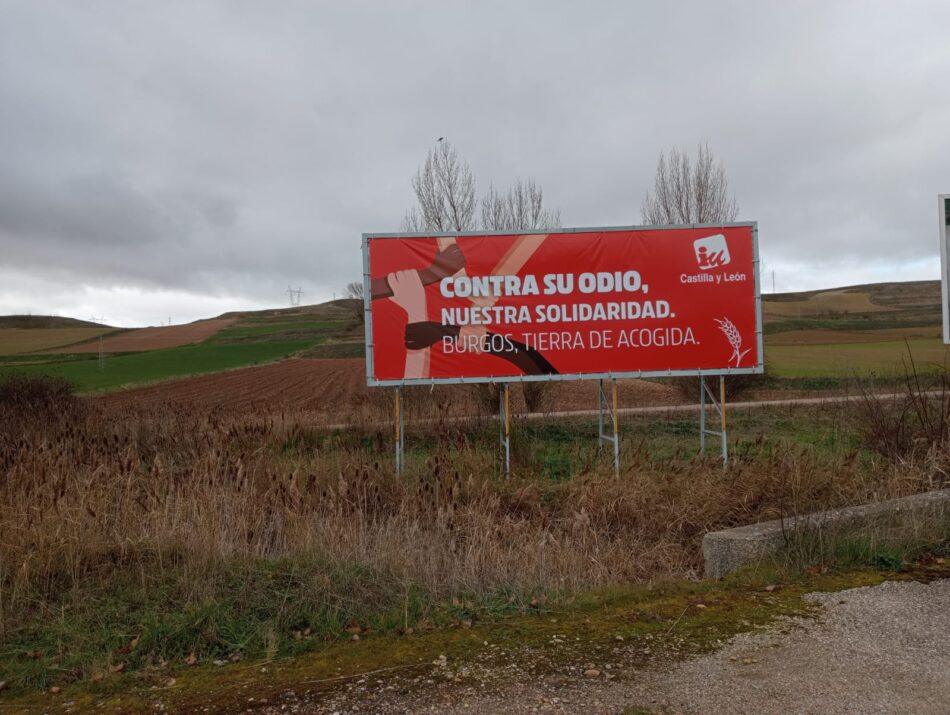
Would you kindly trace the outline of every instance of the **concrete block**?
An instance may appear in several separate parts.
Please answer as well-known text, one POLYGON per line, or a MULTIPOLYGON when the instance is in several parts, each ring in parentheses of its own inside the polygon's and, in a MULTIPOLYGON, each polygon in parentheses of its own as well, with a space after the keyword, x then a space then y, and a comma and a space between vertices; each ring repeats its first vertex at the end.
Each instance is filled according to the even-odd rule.
POLYGON ((703 549, 706 577, 718 579, 742 566, 765 558, 789 543, 789 539, 802 528, 852 530, 857 531, 883 521, 913 522, 921 520, 950 519, 950 488, 871 504, 816 513, 796 518, 774 520, 705 534, 703 541, 703 549))

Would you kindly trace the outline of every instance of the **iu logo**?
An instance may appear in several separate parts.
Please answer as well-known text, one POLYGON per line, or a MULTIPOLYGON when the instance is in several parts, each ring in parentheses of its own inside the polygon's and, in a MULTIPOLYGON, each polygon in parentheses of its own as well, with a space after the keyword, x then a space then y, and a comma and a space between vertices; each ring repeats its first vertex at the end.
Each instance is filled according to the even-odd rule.
POLYGON ((731 259, 727 244, 723 234, 717 234, 712 236, 707 237, 694 241, 694 250, 698 266, 702 270, 707 270, 729 264, 731 259))

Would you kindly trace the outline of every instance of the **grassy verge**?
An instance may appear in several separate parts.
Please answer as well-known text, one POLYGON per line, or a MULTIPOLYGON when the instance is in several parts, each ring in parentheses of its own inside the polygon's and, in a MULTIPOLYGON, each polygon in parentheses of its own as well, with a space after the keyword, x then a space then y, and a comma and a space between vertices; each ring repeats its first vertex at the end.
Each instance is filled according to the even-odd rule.
POLYGON ((98 358, 77 360, 68 356, 51 358, 47 363, 5 363, 0 366, 0 377, 14 371, 30 374, 43 374, 61 377, 73 383, 79 391, 97 391, 113 389, 127 385, 145 383, 178 377, 214 372, 273 361, 312 347, 314 340, 282 341, 227 344, 206 343, 160 350, 107 357, 101 368, 98 358))
POLYGON ((737 415, 736 430, 747 430, 746 439, 734 444, 733 467, 695 458, 696 420, 625 419, 623 476, 614 479, 611 461, 596 449, 594 421, 518 424, 513 479, 496 473, 496 425, 475 421, 412 430, 405 476, 393 479, 388 430, 372 427, 333 431, 313 426, 311 414, 214 414, 168 407, 138 410, 77 401, 69 408, 16 415, 0 429, 0 540, 4 550, 0 565, 0 668, 16 691, 95 681, 115 671, 165 672, 161 663, 286 657, 362 634, 409 632, 536 611, 542 603, 567 603, 577 594, 633 582, 695 574, 701 569, 699 543, 707 530, 867 500, 878 494, 918 490, 930 475, 908 471, 895 476, 871 453, 862 452, 847 421, 833 414, 782 409, 737 415))
MULTIPOLYGON (((801 598, 805 593, 875 585, 887 580, 950 578, 950 568, 929 557, 898 572, 891 569, 749 570, 721 582, 669 582, 611 588, 588 593, 539 599, 518 613, 501 613, 448 603, 443 606, 444 623, 429 622, 416 629, 365 627, 329 644, 311 633, 291 636, 293 659, 274 660, 272 654, 216 666, 206 658, 156 662, 133 673, 105 672, 100 679, 75 684, 58 693, 15 694, 5 698, 5 712, 61 711, 91 709, 108 712, 198 711, 220 713, 242 710, 251 702, 273 702, 280 693, 291 689, 317 699, 368 675, 397 689, 406 686, 417 688, 419 675, 432 682, 504 685, 513 664, 537 674, 563 669, 566 664, 622 662, 625 666, 677 659, 714 650, 733 635, 770 626, 778 617, 817 615, 818 609, 801 598)), ((143 648, 144 639, 139 639, 129 655, 143 648)))
MULTIPOLYGON (((410 432, 405 474, 396 479, 391 466, 391 432, 374 418, 342 431, 316 425, 314 415, 292 409, 206 412, 173 405, 142 407, 71 398, 59 384, 8 381, 0 418, 0 670, 14 693, 85 683, 76 690, 97 698, 130 682, 145 689, 189 678, 192 663, 270 660, 314 651, 311 679, 337 678, 329 669, 372 670, 384 653, 411 669, 430 647, 463 653, 478 622, 492 624, 492 638, 534 647, 557 630, 537 616, 569 617, 592 634, 586 645, 615 636, 622 610, 651 614, 638 628, 676 630, 695 623, 696 645, 715 608, 693 615, 691 600, 722 587, 679 583, 670 593, 635 585, 688 578, 701 572, 701 537, 710 530, 912 493, 937 487, 947 466, 920 445, 942 445, 935 431, 919 440, 912 411, 896 409, 911 450, 897 452, 870 439, 891 412, 864 416, 852 406, 735 413, 731 466, 696 457, 696 419, 638 417, 624 420, 622 474, 616 479, 609 457, 597 450, 593 420, 523 422, 514 429, 513 477, 505 480, 497 471, 497 424, 480 420, 417 423, 410 432), (601 610, 606 614, 602 629, 580 624, 601 610), (353 650, 353 635, 379 647, 353 650)), ((847 560, 892 568, 899 563, 876 544, 820 553, 823 568, 847 560)), ((783 579, 811 561, 811 551, 799 549, 803 557, 760 567, 753 578, 783 579)), ((225 665, 195 670, 196 683, 219 683, 225 665)), ((919 396, 912 393, 919 414, 929 414, 919 396)), ((759 591, 748 591, 747 603, 759 603, 759 591)))

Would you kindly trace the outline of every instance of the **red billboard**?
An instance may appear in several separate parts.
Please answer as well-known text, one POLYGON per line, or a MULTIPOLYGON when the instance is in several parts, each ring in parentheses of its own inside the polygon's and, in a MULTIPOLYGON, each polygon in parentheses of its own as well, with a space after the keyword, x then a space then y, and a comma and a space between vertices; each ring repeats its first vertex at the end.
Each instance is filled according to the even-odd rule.
POLYGON ((762 356, 756 224, 746 223, 713 226, 576 229, 514 234, 465 234, 430 236, 390 234, 364 234, 364 294, 366 305, 367 373, 369 385, 712 374, 762 372, 762 356))

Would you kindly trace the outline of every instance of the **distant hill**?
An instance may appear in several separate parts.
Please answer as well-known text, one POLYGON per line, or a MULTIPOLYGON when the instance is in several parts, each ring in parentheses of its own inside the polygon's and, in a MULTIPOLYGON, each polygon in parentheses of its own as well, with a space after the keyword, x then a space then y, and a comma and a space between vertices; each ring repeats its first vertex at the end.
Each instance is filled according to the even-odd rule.
POLYGON ((68 317, 37 315, 6 315, 0 317, 0 328, 33 329, 60 328, 79 328, 83 327, 92 328, 111 327, 103 324, 68 317))
POLYGON ((275 318, 298 319, 340 319, 353 315, 354 307, 361 304, 351 299, 337 299, 320 304, 268 309, 256 311, 233 311, 224 313, 216 317, 224 319, 233 318, 253 321, 258 320, 267 321, 275 318))
POLYGON ((941 326, 941 290, 939 281, 915 281, 911 282, 894 282, 849 286, 836 289, 762 295, 762 308, 766 334, 804 330, 843 331, 868 331, 934 327, 941 326))
POLYGON ((804 301, 824 293, 864 293, 868 295, 872 303, 884 306, 939 304, 941 299, 941 288, 939 280, 925 281, 893 282, 869 284, 863 284, 802 292, 770 293, 763 292, 763 301, 773 302, 785 302, 804 301))

